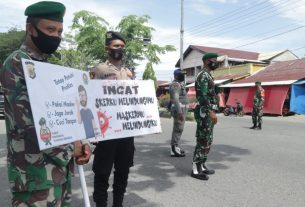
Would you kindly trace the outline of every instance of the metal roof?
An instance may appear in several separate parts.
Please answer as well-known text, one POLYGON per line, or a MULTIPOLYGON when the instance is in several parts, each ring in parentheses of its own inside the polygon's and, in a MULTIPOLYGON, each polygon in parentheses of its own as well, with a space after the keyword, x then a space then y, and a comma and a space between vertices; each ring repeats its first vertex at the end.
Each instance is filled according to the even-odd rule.
POLYGON ((300 80, 294 83, 292 84, 299 85, 305 84, 305 80, 300 80))
MULTIPOLYGON (((233 82, 235 83, 224 84, 226 85, 221 85, 220 87, 228 88, 229 86, 229 88, 240 87, 248 87, 255 86, 255 83, 254 82, 248 83, 239 83, 233 82)), ((297 81, 298 80, 289 80, 287 81, 278 81, 266 82, 262 82, 262 86, 280 85, 289 85, 297 81)))
MULTIPOLYGON (((225 55, 231 58, 246 60, 256 60, 257 62, 259 55, 259 53, 246 51, 237 50, 220 48, 212 47, 201 46, 195 45, 190 45, 186 50, 183 55, 183 58, 185 58, 193 49, 198 50, 203 53, 206 53, 211 52, 216 53, 219 55, 225 55)), ((179 67, 180 63, 180 59, 179 59, 176 64, 175 67, 179 67)))
POLYGON ((305 78, 305 59, 297 59, 299 60, 295 60, 279 62, 274 63, 269 66, 268 66, 249 77, 236 81, 233 83, 231 83, 231 85, 237 87, 236 83, 237 84, 242 84, 248 87, 249 83, 253 84, 257 81, 261 81, 263 83, 268 84, 277 83, 278 85, 289 84, 290 84, 298 80, 303 79, 305 78))
MULTIPOLYGON (((220 80, 219 78, 218 80, 214 80, 214 84, 220 84, 229 80, 231 79, 222 79, 220 80)), ((186 86, 186 88, 194 87, 195 86, 195 82, 192 83, 186 86)))

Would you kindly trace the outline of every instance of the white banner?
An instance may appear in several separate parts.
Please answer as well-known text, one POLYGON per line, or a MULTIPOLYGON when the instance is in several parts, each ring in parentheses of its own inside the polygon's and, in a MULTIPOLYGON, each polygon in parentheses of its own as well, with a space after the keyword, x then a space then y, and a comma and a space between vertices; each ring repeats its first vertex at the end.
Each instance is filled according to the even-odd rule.
POLYGON ((98 141, 157 133, 161 133, 161 128, 156 95, 153 81, 125 80, 90 80, 88 72, 51 64, 39 62, 31 60, 22 59, 23 67, 32 111, 40 149, 45 149, 87 138, 91 141, 98 141))

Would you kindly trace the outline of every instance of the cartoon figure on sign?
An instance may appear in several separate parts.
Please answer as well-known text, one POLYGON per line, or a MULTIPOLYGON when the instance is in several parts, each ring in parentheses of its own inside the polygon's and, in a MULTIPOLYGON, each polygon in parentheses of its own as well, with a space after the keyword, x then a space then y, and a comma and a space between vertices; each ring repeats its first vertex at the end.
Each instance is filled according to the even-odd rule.
POLYGON ((28 74, 30 78, 34 79, 36 76, 35 70, 34 63, 27 61, 25 63, 27 68, 28 74))
POLYGON ((40 131, 40 138, 45 144, 46 145, 52 145, 51 141, 52 135, 50 129, 47 127, 45 118, 42 117, 39 121, 39 125, 41 126, 40 131))
POLYGON ((87 104, 88 98, 86 90, 84 86, 83 85, 79 85, 78 89, 79 95, 79 100, 76 99, 77 112, 78 122, 79 124, 83 124, 86 136, 86 138, 90 138, 95 137, 95 130, 99 128, 97 128, 95 123, 93 114, 90 108, 88 108, 87 104), (80 109, 80 104, 83 107, 81 108, 80 109))
POLYGON ((110 116, 111 117, 107 117, 105 114, 106 112, 103 113, 99 111, 97 112, 100 128, 101 132, 103 136, 103 138, 105 134, 108 129, 108 128, 112 128, 110 127, 109 126, 109 119, 113 118, 110 116))

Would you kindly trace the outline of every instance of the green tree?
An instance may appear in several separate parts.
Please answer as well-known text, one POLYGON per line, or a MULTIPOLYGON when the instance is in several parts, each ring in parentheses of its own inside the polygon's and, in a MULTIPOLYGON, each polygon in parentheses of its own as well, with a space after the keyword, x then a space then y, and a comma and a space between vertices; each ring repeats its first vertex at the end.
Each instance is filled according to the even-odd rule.
POLYGON ((155 89, 157 89, 157 79, 155 73, 154 69, 153 71, 152 63, 147 63, 146 66, 145 70, 142 77, 143 80, 153 80, 154 82, 155 89))
POLYGON ((71 27, 71 33, 75 33, 74 40, 77 46, 77 50, 83 53, 92 57, 94 61, 98 60, 99 61, 106 61, 105 46, 105 35, 108 26, 108 22, 101 17, 93 13, 88 11, 82 10, 74 14, 73 23, 71 27))
POLYGON ((2 64, 9 54, 18 49, 19 49, 22 43, 25 39, 25 31, 21 30, 21 31, 16 28, 11 28, 8 32, 0 33, 0 64, 2 68, 2 64))
MULTIPOLYGON (((96 63, 105 61, 107 57, 105 50, 105 34, 107 30, 115 30, 120 32, 126 39, 126 53, 124 61, 126 66, 132 70, 138 66, 137 61, 142 61, 146 59, 150 65, 147 65, 146 68, 152 68, 153 64, 157 64, 160 63, 159 55, 165 54, 166 52, 176 50, 172 45, 160 46, 152 43, 147 45, 143 44, 143 39, 151 39, 154 28, 147 26, 150 17, 146 15, 139 17, 135 15, 124 16, 116 27, 110 27, 107 21, 101 17, 89 11, 82 10, 74 14, 73 22, 70 34, 64 40, 70 45, 74 45, 74 47, 66 50, 77 50, 77 52, 70 52, 71 60, 73 60, 73 55, 82 55, 81 60, 85 59, 89 66, 95 65, 96 63)), ((52 60, 63 65, 70 66, 68 61, 64 61, 67 51, 59 50, 60 55, 58 55, 52 60)))
POLYGON ((160 46, 152 43, 146 45, 143 41, 145 39, 152 39, 152 32, 156 30, 153 27, 147 26, 150 16, 146 15, 139 17, 135 15, 130 15, 122 18, 116 29, 119 30, 126 39, 127 44, 126 45, 126 61, 125 59, 126 64, 130 69, 134 68, 138 65, 135 61, 142 61, 147 58, 149 64, 145 67, 153 70, 152 65, 160 63, 160 59, 157 55, 164 54, 169 51, 173 51, 176 49, 171 45, 160 46))
POLYGON ((92 62, 93 58, 89 55, 87 55, 84 53, 78 50, 74 49, 66 49, 62 48, 60 49, 48 59, 51 63, 64 66, 73 68, 87 71, 90 66, 92 66, 92 62))

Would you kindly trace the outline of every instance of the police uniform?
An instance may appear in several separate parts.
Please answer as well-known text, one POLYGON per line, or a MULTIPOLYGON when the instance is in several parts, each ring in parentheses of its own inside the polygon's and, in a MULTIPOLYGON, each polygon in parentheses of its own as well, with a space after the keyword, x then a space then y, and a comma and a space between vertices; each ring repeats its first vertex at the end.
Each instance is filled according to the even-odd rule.
MULTIPOLYGON (((253 102, 252 118, 253 126, 249 129, 256 129, 261 130, 262 128, 262 121, 264 102, 264 89, 262 88, 258 88, 257 86, 253 102)), ((258 81, 254 84, 257 85, 261 85, 261 82, 258 81)))
MULTIPOLYGON (((133 165, 134 149, 135 151, 134 142, 134 137, 127 138, 118 139, 103 141, 98 143, 94 151, 93 171, 95 175, 94 176, 94 186, 93 199, 97 206, 98 207, 102 207, 107 206, 108 195, 107 190, 110 184, 108 183, 112 168, 114 165, 113 194, 113 206, 122 206, 122 204, 127 185, 128 180, 129 168, 133 165)), ((107 61, 104 63, 102 63, 93 68, 91 72, 91 77, 95 79, 120 80, 129 80, 133 78, 132 74, 130 70, 124 67, 119 68, 114 65, 111 62, 107 61)), ((114 32, 107 32, 106 37, 106 41, 110 41, 114 39, 123 39, 118 33, 114 32)))
MULTIPOLYGON (((188 98, 184 82, 184 80, 182 81, 175 79, 170 85, 169 89, 171 105, 171 113, 173 117, 174 121, 173 124, 173 128, 171 142, 171 156, 176 157, 181 157, 185 156, 185 155, 184 151, 180 149, 179 144, 184 127, 186 115, 187 115, 188 107, 188 98), (184 120, 180 120, 179 116, 182 115, 184 120)), ((180 76, 184 76, 184 73, 180 70, 182 69, 178 69, 174 71, 174 76, 176 77, 180 75, 180 76)))
MULTIPOLYGON (((42 61, 46 62, 45 55, 40 54, 24 43, 19 50, 13 52, 4 62, 1 72, 1 81, 4 93, 5 105, 5 114, 7 138, 7 167, 10 186, 13 195, 12 202, 12 206, 70 206, 71 194, 71 177, 73 173, 74 162, 72 158, 73 150, 72 145, 64 145, 40 151, 35 130, 34 122, 24 75, 22 68, 21 58, 42 61)), ((65 10, 65 5, 55 2, 38 2, 28 7, 25 11, 25 16, 47 19, 62 22, 63 17, 65 10)))
MULTIPOLYGON (((209 151, 213 141, 213 131, 214 125, 210 117, 210 112, 212 111, 216 112, 218 108, 218 100, 217 95, 215 91, 215 86, 213 77, 207 69, 203 67, 203 69, 197 76, 195 81, 195 85, 196 97, 198 102, 195 108, 194 114, 197 125, 196 132, 196 144, 193 156, 193 169, 192 176, 201 179, 208 179, 208 175, 207 177, 206 174, 213 174, 214 172, 213 170, 209 170, 205 165, 209 151)), ((205 60, 213 58, 217 58, 218 55, 214 53, 207 53, 203 56, 203 60, 205 60)))

